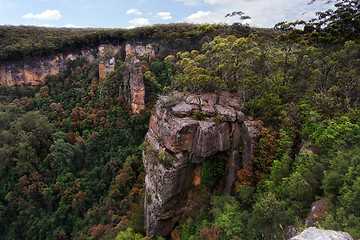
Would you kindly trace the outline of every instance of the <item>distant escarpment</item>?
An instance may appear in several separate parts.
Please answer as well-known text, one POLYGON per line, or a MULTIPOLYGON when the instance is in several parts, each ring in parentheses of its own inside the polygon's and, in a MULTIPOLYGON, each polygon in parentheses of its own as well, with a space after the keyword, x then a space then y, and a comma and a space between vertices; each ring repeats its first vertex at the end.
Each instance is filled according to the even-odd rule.
POLYGON ((125 63, 125 73, 123 81, 120 88, 120 92, 131 105, 133 113, 136 114, 145 109, 145 89, 143 79, 143 70, 140 59, 154 57, 155 59, 156 50, 151 44, 133 43, 132 44, 116 45, 101 45, 94 49, 82 50, 78 52, 63 54, 59 54, 46 58, 37 58, 5 63, 0 64, 0 85, 7 86, 35 86, 44 84, 47 76, 53 76, 66 70, 70 62, 80 58, 85 58, 91 64, 98 64, 99 68, 99 80, 101 81, 115 70, 116 59, 122 59, 125 63))
POLYGON ((189 215, 201 207, 202 202, 213 192, 221 194, 231 194, 236 180, 236 173, 242 166, 251 165, 255 142, 261 126, 243 113, 237 94, 223 92, 220 97, 210 93, 198 95, 194 94, 176 93, 161 97, 157 102, 155 111, 150 120, 150 127, 145 139, 143 160, 146 171, 145 223, 148 237, 164 236, 168 235, 180 219, 189 215), (213 175, 210 179, 206 176, 209 166, 215 168, 219 174, 213 175))

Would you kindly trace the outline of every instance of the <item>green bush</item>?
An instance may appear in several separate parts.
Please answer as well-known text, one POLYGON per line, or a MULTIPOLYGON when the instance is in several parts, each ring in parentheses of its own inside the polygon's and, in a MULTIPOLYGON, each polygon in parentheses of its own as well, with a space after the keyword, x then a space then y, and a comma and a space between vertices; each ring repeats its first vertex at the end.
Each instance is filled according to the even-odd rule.
POLYGON ((210 187, 214 185, 214 184, 218 182, 225 172, 225 169, 226 165, 225 160, 221 159, 210 158, 203 163, 201 167, 200 176, 201 181, 205 186, 210 187))

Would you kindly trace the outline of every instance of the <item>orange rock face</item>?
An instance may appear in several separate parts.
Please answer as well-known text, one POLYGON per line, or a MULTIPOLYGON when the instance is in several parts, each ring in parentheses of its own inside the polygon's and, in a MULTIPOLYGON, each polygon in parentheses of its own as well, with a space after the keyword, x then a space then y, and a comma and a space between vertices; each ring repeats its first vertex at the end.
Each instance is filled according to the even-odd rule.
POLYGON ((10 71, 6 71, 6 70, 7 69, 3 68, 1 69, 0 70, 0 84, 3 85, 11 86, 15 84, 14 83, 12 79, 11 69, 10 71))
MULTIPOLYGON (((106 46, 102 46, 95 50, 83 50, 77 53, 59 54, 48 58, 25 60, 9 63, 0 64, 0 85, 12 86, 15 85, 39 85, 44 83, 46 76, 52 76, 66 70, 68 63, 80 57, 84 57, 91 63, 96 63, 98 60, 98 55, 104 54, 107 49, 112 49, 113 55, 117 54, 123 48, 120 46, 115 46, 110 45, 106 46)), ((114 70, 115 64, 115 59, 110 57, 107 61, 103 62, 99 65, 99 70, 100 78, 104 78, 109 73, 114 70)))
POLYGON ((102 79, 106 77, 104 76, 106 76, 104 71, 106 66, 105 65, 105 64, 100 62, 99 65, 99 78, 102 79))
POLYGON ((41 82, 38 76, 34 73, 30 71, 26 70, 24 70, 25 84, 33 85, 36 86, 34 85, 39 85, 41 82))
POLYGON ((140 113, 141 111, 145 109, 145 101, 144 103, 145 95, 145 88, 142 75, 140 75, 136 77, 136 80, 131 87, 132 104, 133 113, 136 114, 140 113))
POLYGON ((124 83, 128 85, 131 91, 131 98, 130 100, 132 108, 133 113, 136 114, 140 113, 141 111, 145 109, 145 88, 143 76, 143 68, 142 64, 140 60, 144 57, 151 57, 155 56, 155 51, 151 44, 143 45, 137 45, 125 44, 126 60, 126 66, 128 73, 128 78, 124 79, 124 83))
POLYGON ((194 172, 193 185, 196 186, 200 185, 201 184, 200 171, 201 169, 199 164, 197 167, 196 165, 196 168, 194 172))

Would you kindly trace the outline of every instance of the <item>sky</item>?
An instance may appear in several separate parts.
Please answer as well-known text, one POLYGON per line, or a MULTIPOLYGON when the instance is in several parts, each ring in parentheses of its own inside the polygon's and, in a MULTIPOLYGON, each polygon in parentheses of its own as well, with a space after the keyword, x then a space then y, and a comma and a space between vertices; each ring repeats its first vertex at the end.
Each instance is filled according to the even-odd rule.
POLYGON ((203 23, 224 23, 231 24, 235 22, 246 23, 253 27, 273 28, 276 23, 283 21, 292 21, 312 18, 316 11, 328 9, 330 6, 325 4, 323 0, 319 0, 314 4, 308 5, 309 0, 161 0, 62 0, 0 0, 0 25, 29 25, 55 27, 84 27, 107 28, 132 28, 140 26, 157 24, 186 22, 202 24, 203 23), (225 15, 234 11, 241 11, 252 18, 247 20, 241 20, 237 17, 231 17, 225 18, 225 15))

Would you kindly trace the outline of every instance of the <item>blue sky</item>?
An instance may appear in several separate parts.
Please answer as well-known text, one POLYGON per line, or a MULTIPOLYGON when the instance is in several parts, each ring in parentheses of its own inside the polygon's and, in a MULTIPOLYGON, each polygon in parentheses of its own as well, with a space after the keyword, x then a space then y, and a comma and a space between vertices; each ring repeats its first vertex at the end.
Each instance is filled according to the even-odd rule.
POLYGON ((0 0, 0 25, 28 25, 62 27, 90 27, 113 28, 129 28, 138 26, 151 25, 161 23, 187 22, 198 23, 227 23, 231 24, 235 21, 239 21, 238 18, 225 18, 225 14, 235 11, 243 11, 252 18, 243 23, 247 23, 255 27, 272 27, 277 23, 284 20, 291 21, 299 19, 307 19, 313 16, 315 11, 324 10, 330 7, 321 0, 312 5, 307 5, 309 0, 161 0, 77 0, 0 0))

